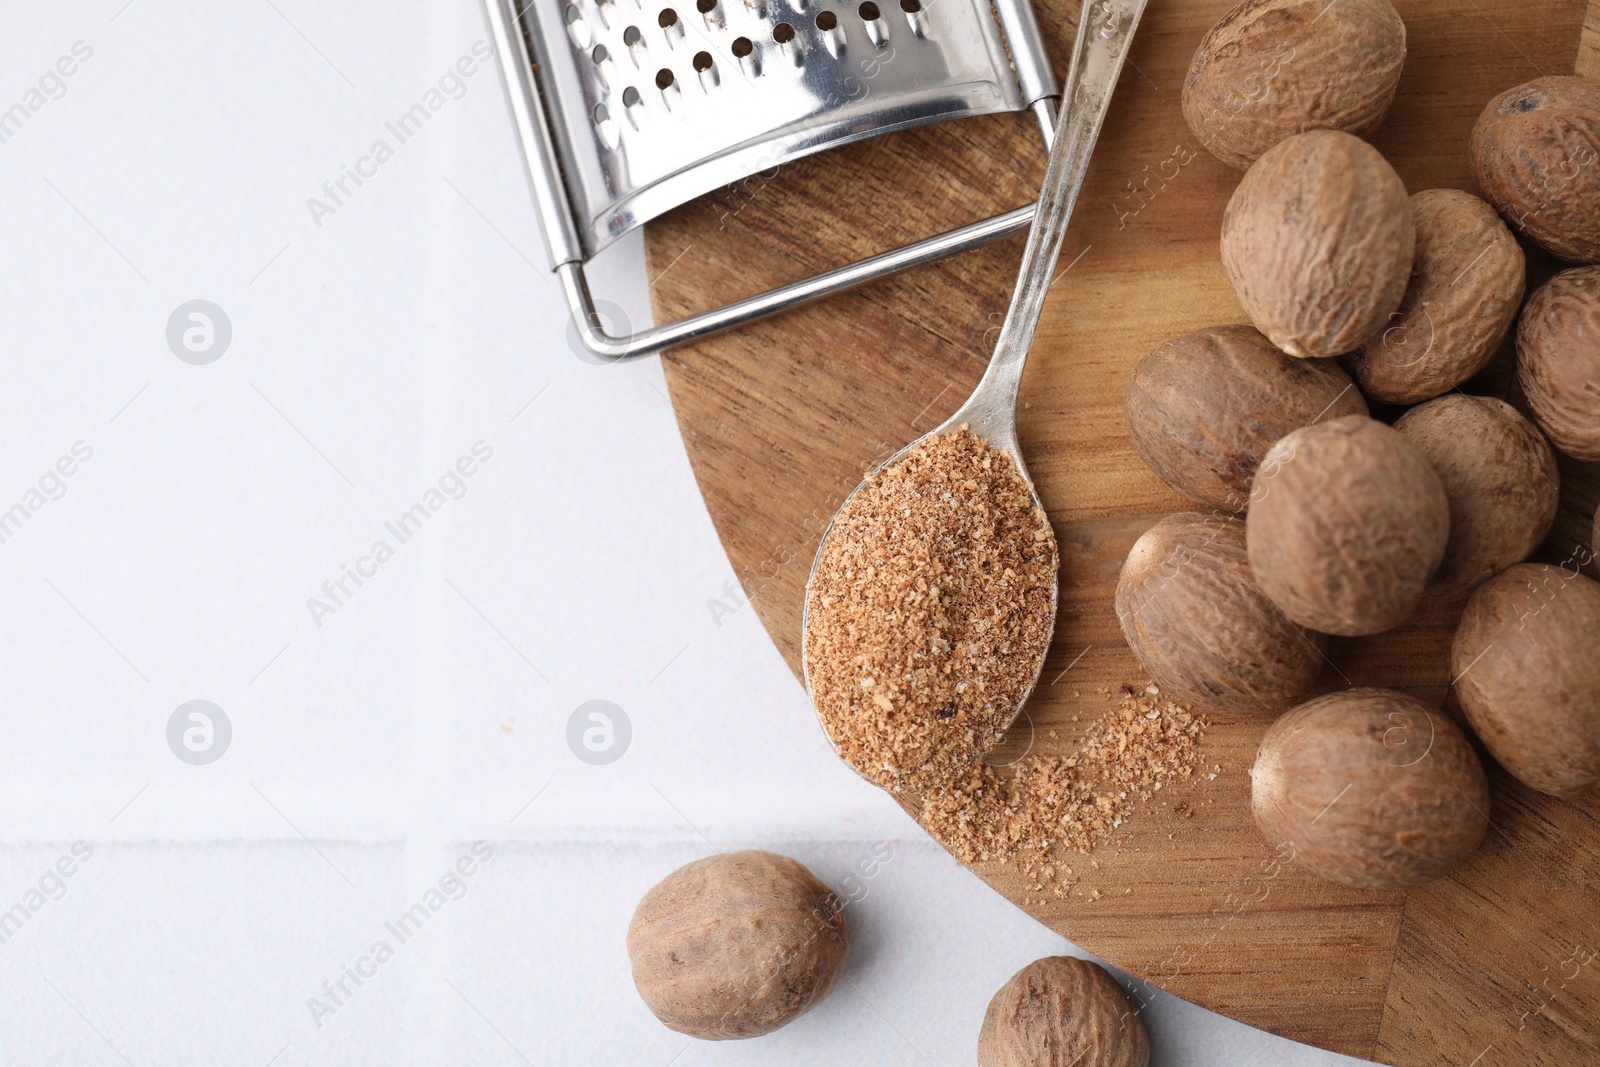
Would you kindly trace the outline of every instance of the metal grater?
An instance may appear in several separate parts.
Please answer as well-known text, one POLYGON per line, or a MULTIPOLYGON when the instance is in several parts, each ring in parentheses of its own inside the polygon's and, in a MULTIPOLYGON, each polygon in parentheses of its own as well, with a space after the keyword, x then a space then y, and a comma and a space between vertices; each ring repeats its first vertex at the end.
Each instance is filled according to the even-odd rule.
POLYGON ((584 263, 628 231, 701 195, 824 149, 948 118, 1034 109, 1048 151, 1058 91, 1027 0, 833 0, 484 0, 554 272, 559 276, 584 346, 607 362, 647 355, 1020 231, 1032 221, 1032 204, 673 323, 622 337, 608 334, 585 280, 584 263))

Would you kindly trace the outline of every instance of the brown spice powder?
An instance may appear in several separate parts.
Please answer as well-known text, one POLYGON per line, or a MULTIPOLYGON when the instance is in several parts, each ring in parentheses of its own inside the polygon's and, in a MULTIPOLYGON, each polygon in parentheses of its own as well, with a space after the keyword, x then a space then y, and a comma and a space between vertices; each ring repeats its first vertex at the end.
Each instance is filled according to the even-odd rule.
POLYGON ((1014 861, 1036 891, 1049 890, 1062 897, 1071 889, 1071 869, 1062 864, 1061 849, 1085 854, 1129 818, 1136 800, 1149 800, 1168 783, 1193 777, 1206 722, 1161 696, 1153 683, 1138 693, 1126 686, 1118 690, 1119 704, 1091 725, 1086 741, 1075 757, 1031 756, 1017 762, 1008 776, 988 765, 973 766, 963 777, 923 794, 922 826, 963 862, 1014 861))
POLYGON ((936 788, 964 776, 1000 740, 1035 676, 1052 633, 1057 550, 1054 532, 1009 458, 965 428, 926 439, 870 478, 839 513, 809 584, 805 652, 808 687, 824 727, 840 755, 868 778, 892 790, 936 788))

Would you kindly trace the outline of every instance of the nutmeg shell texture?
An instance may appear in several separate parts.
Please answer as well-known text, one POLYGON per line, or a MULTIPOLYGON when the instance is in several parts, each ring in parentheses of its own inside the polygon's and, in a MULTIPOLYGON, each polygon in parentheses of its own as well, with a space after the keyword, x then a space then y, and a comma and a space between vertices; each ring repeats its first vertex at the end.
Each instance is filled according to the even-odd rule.
POLYGON ((1344 361, 1367 396, 1386 403, 1408 404, 1442 395, 1481 371, 1492 359, 1514 322, 1525 292, 1526 264, 1520 245, 1490 205, 1475 196, 1455 190, 1439 189, 1422 191, 1409 198, 1416 230, 1416 247, 1408 288, 1397 312, 1344 361))
POLYGON ((1168 516, 1138 539, 1124 564, 1115 595, 1116 614, 1130 648, 1163 691, 1199 709, 1243 713, 1276 713, 1309 690, 1322 670, 1326 637, 1297 627, 1254 585, 1247 557, 1244 522, 1233 518, 1189 512, 1168 516))
POLYGON ((1277 347, 1297 357, 1334 357, 1351 351, 1384 325, 1400 306, 1410 279, 1415 245, 1415 221, 1403 183, 1377 150, 1355 136, 1336 131, 1321 130, 1298 134, 1269 149, 1245 174, 1224 212, 1221 248, 1224 268, 1251 322, 1277 347))
POLYGON ((1560 493, 1560 477, 1552 448, 1539 430, 1512 406, 1496 398, 1453 393, 1410 409, 1393 427, 1427 459, 1444 484, 1449 503, 1450 533, 1444 559, 1434 578, 1434 588, 1445 595, 1462 594, 1510 566, 1528 558, 1545 539, 1558 513, 1560 493))
POLYGON ((1244 168, 1288 136, 1314 129, 1332 129, 1364 137, 1380 126, 1394 99, 1406 54, 1406 27, 1390 0, 1343 0, 1330 6, 1325 0, 1245 0, 1232 9, 1205 35, 1193 58, 1182 92, 1183 113, 1192 133, 1215 155, 1230 166, 1244 168))
POLYGON ((1469 148, 1474 173, 1486 197, 1513 226, 1551 253, 1573 263, 1600 263, 1600 82, 1572 76, 1539 77, 1491 99, 1472 130, 1469 148))
POLYGON ((1369 412, 1366 403, 1350 378, 1334 361, 1296 359, 1280 351, 1261 333, 1249 325, 1221 325, 1200 329, 1166 342, 1142 358, 1133 371, 1126 400, 1126 417, 1132 444, 1149 467, 1172 488, 1203 503, 1229 511, 1243 511, 1248 504, 1250 483, 1265 452, 1286 433, 1319 420, 1369 412))
POLYGON ((978 1039, 977 1067, 1148 1067, 1150 1056, 1148 1037, 1139 1014, 1119 984, 1106 970, 1091 962, 1067 956, 1043 958, 1023 968, 995 993, 986 1011, 978 1039))
POLYGON ((832 990, 843 970, 849 942, 840 899, 794 858, 752 849, 713 856, 680 867, 647 892, 638 905, 627 933, 627 947, 636 988, 653 1013, 669 1028, 701 1039, 750 1038, 773 1031, 809 1010, 832 990))
POLYGON ((1533 293, 1523 310, 1517 333, 1518 379, 1536 421, 1558 450, 1576 459, 1600 462, 1600 266, 1571 269, 1556 275, 1533 293))
POLYGON ((1393 628, 1409 617, 1444 556, 1449 536, 1449 501, 1443 484, 1425 457, 1396 430, 1365 416, 1349 416, 1294 431, 1271 448, 1255 478, 1247 521, 1247 554, 1257 586, 1296 624, 1325 633, 1352 636, 1372 634, 1393 628))
POLYGON ((1539 564, 1518 564, 1479 586, 1467 604, 1452 647, 1453 689, 1475 733, 1503 767, 1530 788, 1561 797, 1580 797, 1600 786, 1600 656, 1596 655, 1596 638, 1600 633, 1600 584, 1569 568, 1539 564))
POLYGON ((1488 826, 1490 800, 1486 777, 1473 746, 1449 717, 1407 694, 1388 689, 1360 688, 1322 695, 1284 714, 1266 730, 1251 772, 1253 816, 1269 844, 1288 846, 1295 862, 1321 876, 1354 888, 1394 890, 1420 885, 1443 876, 1469 856, 1481 841, 1488 826))

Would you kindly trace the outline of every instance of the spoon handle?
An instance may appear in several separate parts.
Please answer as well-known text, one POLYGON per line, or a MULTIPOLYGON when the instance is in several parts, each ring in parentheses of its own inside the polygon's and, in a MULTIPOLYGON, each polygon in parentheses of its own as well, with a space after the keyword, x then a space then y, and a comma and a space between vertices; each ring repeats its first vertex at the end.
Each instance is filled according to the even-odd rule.
POLYGON ((1084 0, 1055 136, 1013 297, 990 364, 991 369, 1014 368, 1007 377, 1014 404, 1015 392, 1072 213, 1086 174, 1090 157, 1146 0, 1084 0))

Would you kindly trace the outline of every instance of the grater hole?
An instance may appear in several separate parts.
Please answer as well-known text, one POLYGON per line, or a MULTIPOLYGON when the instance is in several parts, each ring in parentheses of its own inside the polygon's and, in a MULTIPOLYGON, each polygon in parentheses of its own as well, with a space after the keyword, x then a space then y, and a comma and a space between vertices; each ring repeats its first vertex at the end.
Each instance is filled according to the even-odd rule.
POLYGON ((832 11, 821 11, 816 18, 816 25, 819 30, 826 31, 830 31, 836 28, 838 24, 837 16, 832 11))
POLYGON ((781 22, 774 27, 773 33, 773 37, 776 42, 782 44, 791 42, 796 37, 796 32, 793 26, 785 22, 781 22))
POLYGON ((623 35, 623 40, 624 44, 630 47, 638 45, 642 38, 642 34, 638 27, 631 25, 625 28, 623 35))
POLYGON ((697 10, 702 14, 708 14, 715 10, 718 4, 718 0, 697 0, 696 5, 697 10))
POLYGON ((658 23, 661 28, 669 28, 675 25, 678 21, 678 16, 674 9, 670 8, 663 9, 658 18, 658 23))
POLYGON ((692 65, 697 72, 703 73, 711 69, 713 65, 713 57, 708 51, 700 51, 693 56, 692 65))
POLYGON ((870 22, 878 20, 881 16, 878 6, 871 0, 866 0, 858 9, 861 18, 865 21, 870 22))
POLYGON ((661 68, 657 73, 655 77, 655 83, 658 89, 665 90, 674 84, 674 76, 671 70, 666 68, 661 68))
POLYGON ((581 20, 582 15, 580 10, 576 4, 569 4, 565 9, 565 20, 570 25, 575 24, 581 20))
POLYGON ((637 88, 630 86, 623 91, 622 98, 625 107, 633 107, 641 104, 641 96, 637 88))
POLYGON ((591 54, 594 64, 599 65, 605 63, 609 58, 609 54, 604 45, 597 45, 591 54))
POLYGON ((920 0, 900 0, 900 6, 903 11, 909 14, 913 14, 922 11, 922 5, 920 0))
POLYGON ((602 124, 608 121, 610 117, 608 109, 604 103, 596 104, 593 113, 594 121, 598 124, 602 124))
POLYGON ((737 58, 743 58, 749 56, 753 51, 753 43, 746 37, 737 37, 732 43, 731 50, 733 55, 737 58))

